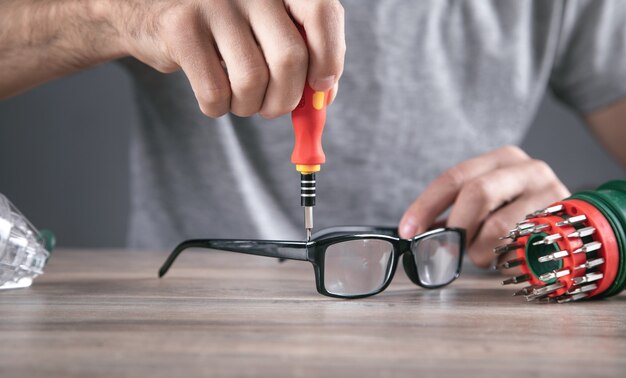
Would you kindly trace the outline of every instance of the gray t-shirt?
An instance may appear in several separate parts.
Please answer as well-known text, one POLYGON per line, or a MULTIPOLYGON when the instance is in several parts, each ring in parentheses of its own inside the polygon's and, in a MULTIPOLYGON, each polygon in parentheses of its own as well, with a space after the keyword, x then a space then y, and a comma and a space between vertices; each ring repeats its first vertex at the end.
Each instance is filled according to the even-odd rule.
MULTIPOLYGON (((329 108, 324 138, 327 161, 317 179, 316 230, 326 226, 352 224, 396 225, 405 209, 435 177, 448 168, 468 158, 506 144, 518 144, 524 136, 545 91, 550 87, 564 102, 584 113, 626 96, 626 1, 457 1, 345 0, 347 51, 345 71, 335 103, 329 108)), ((142 248, 170 248, 185 238, 216 237, 288 239, 304 239, 302 210, 299 205, 299 175, 290 161, 293 133, 289 115, 269 122, 259 117, 241 118, 229 115, 213 120, 201 114, 187 80, 182 73, 163 75, 135 61, 125 62, 133 76, 142 118, 132 133, 131 145, 131 215, 129 245, 142 248)))

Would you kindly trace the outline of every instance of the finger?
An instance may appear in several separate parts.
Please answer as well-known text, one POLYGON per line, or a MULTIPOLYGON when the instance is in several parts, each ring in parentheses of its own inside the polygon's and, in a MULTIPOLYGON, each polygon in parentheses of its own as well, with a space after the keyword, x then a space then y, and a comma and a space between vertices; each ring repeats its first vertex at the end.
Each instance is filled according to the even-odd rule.
POLYGON ((330 90, 329 94, 329 98, 327 104, 327 105, 331 105, 334 101, 336 97, 338 90, 339 82, 336 82, 331 90, 330 90))
MULTIPOLYGON (((473 242, 471 242, 467 252, 471 259, 478 267, 487 267, 495 257, 493 250, 496 246, 502 244, 498 237, 508 234, 508 230, 512 229, 519 220, 524 218, 525 214, 559 200, 569 195, 568 191, 559 181, 549 183, 532 190, 528 191, 514 201, 491 214, 485 221, 473 242)), ((505 262, 499 260, 499 264, 505 262)))
POLYGON ((249 4, 252 8, 249 13, 250 22, 256 38, 260 45, 269 70, 269 80, 260 113, 264 118, 273 118, 288 113, 296 107, 302 95, 306 78, 308 59, 308 54, 306 46, 293 21, 289 16, 282 2, 269 1, 269 2, 254 1, 249 4))
POLYGON ((258 112, 261 108, 268 83, 269 75, 265 60, 255 40, 247 20, 243 16, 238 9, 231 7, 222 7, 219 13, 207 14, 215 40, 226 67, 231 90, 230 112, 243 117, 250 116, 258 112))
POLYGON ((517 147, 513 146, 506 146, 465 161, 449 169, 432 182, 417 199, 409 207, 401 219, 399 228, 401 237, 409 238, 418 233, 424 232, 433 221, 452 204, 462 187, 468 182, 494 169, 511 165, 530 159, 527 154, 517 147))
POLYGON ((557 178, 552 172, 542 172, 546 163, 536 160, 529 160, 522 163, 497 169, 482 175, 464 185, 456 198, 448 220, 448 226, 465 228, 467 240, 471 242, 475 236, 478 229, 487 216, 505 203, 510 202, 525 192, 542 188, 557 178))
POLYGON ((218 117, 228 112, 230 104, 230 87, 228 79, 222 66, 211 35, 207 33, 195 14, 191 14, 177 23, 181 26, 176 28, 176 33, 171 33, 168 37, 167 45, 174 59, 187 76, 202 112, 209 117, 218 117))
POLYGON ((533 202, 529 199, 533 196, 522 196, 517 200, 503 207, 491 215, 485 222, 478 235, 474 240, 469 242, 468 251, 468 255, 470 259, 476 266, 485 268, 489 266, 497 257, 492 250, 502 242, 497 238, 507 234, 509 229, 513 228, 517 220, 524 215, 533 202))
POLYGON ((346 46, 345 39, 344 12, 343 8, 338 0, 313 0, 307 1, 287 0, 286 3, 290 13, 298 23, 304 27, 306 33, 309 52, 308 81, 312 88, 317 91, 325 91, 331 89, 339 79, 343 71, 346 46))

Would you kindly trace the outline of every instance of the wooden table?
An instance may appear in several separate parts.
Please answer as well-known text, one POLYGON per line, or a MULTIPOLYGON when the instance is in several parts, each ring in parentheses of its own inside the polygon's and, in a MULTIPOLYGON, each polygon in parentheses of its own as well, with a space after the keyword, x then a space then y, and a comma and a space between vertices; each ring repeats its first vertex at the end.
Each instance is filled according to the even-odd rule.
POLYGON ((358 300, 338 300, 319 295, 315 290, 312 266, 307 262, 290 261, 280 265, 275 259, 212 251, 190 251, 182 255, 166 278, 157 279, 157 271, 167 253, 109 250, 56 250, 43 276, 39 277, 31 288, 0 292, 0 377, 114 377, 265 376, 269 377, 308 376, 335 377, 394 376, 498 376, 503 377, 626 376, 626 295, 607 300, 561 305, 529 303, 512 295, 512 287, 501 287, 498 275, 468 272, 446 289, 429 291, 413 286, 400 269, 393 284, 379 296, 358 300))

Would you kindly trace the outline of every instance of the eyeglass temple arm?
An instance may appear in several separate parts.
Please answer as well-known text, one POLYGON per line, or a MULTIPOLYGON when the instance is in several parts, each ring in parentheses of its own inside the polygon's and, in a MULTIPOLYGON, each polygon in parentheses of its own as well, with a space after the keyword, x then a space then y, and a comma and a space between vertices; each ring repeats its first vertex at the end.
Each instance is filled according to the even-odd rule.
POLYGON ((173 250, 159 271, 159 278, 165 275, 180 253, 189 248, 202 248, 220 250, 262 256, 293 260, 308 261, 307 246, 310 243, 295 241, 276 241, 254 240, 205 239, 195 239, 182 242, 173 250))

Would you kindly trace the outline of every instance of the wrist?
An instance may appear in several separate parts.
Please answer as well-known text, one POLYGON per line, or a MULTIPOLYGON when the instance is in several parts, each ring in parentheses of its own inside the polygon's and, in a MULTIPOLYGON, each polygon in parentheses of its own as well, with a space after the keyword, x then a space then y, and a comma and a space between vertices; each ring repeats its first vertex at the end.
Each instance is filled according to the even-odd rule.
POLYGON ((125 1, 105 0, 90 0, 86 2, 80 1, 77 4, 86 4, 86 12, 90 30, 94 31, 93 38, 87 38, 86 42, 95 44, 95 46, 85 46, 97 50, 104 60, 114 59, 129 55, 121 38, 122 32, 118 24, 119 14, 123 14, 122 7, 125 1))

